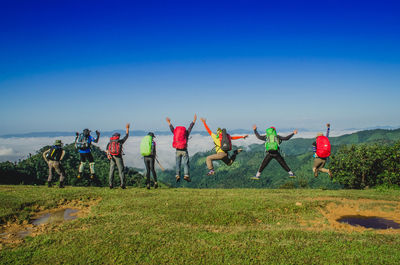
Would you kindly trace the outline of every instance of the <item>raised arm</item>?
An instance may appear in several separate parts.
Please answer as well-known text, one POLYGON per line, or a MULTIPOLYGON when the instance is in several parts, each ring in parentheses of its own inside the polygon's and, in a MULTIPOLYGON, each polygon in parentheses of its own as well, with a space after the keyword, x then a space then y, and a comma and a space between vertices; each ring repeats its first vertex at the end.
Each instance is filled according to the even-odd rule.
POLYGON ((97 135, 96 139, 93 140, 93 142, 98 143, 100 135, 100 133, 97 129, 96 131, 96 137, 97 135))
POLYGON ((296 130, 294 130, 293 133, 289 134, 288 136, 284 137, 278 135, 278 137, 281 141, 285 141, 291 139, 294 135, 298 133, 298 131, 296 130))
POLYGON ((128 139, 129 135, 130 124, 128 122, 126 125, 126 134, 122 140, 121 141, 122 143, 126 143, 124 142, 128 139))
POLYGON ((258 132, 257 130, 257 126, 255 125, 253 125, 253 128, 255 136, 260 140, 265 141, 266 141, 266 137, 265 135, 261 136, 258 132))
POLYGON ((195 113, 194 117, 193 122, 192 121, 188 128, 187 132, 187 136, 189 136, 192 130, 192 128, 193 128, 195 123, 197 119, 197 115, 195 113))
POLYGON ((174 128, 172 124, 171 125, 171 120, 168 116, 166 119, 166 120, 172 133, 174 133, 174 128))
POLYGON ((208 126, 207 127, 206 120, 204 118, 200 118, 200 119, 203 123, 205 128, 210 135, 212 135, 212 132, 208 126))
POLYGON ((326 137, 329 138, 330 128, 330 123, 327 123, 327 126, 326 124, 327 128, 326 137))

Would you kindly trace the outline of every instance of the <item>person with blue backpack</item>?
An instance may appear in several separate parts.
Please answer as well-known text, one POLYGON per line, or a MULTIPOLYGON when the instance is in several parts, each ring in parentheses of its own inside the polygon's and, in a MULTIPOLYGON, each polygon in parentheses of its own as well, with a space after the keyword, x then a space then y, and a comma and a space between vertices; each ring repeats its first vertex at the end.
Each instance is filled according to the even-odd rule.
POLYGON ((48 187, 52 187, 52 173, 53 169, 60 175, 59 184, 59 188, 64 188, 64 170, 61 164, 66 152, 62 148, 62 141, 57 139, 52 147, 43 153, 43 157, 47 164, 48 164, 49 170, 49 175, 47 181, 48 187))
POLYGON ((157 175, 155 170, 156 150, 156 143, 154 140, 155 136, 153 132, 149 132, 142 140, 140 146, 140 150, 141 154, 144 158, 144 161, 146 169, 146 188, 150 190, 150 172, 152 173, 154 181, 154 188, 157 189, 158 187, 157 179, 157 175))
POLYGON ((189 136, 195 123, 197 119, 196 113, 193 120, 187 130, 184 126, 180 126, 174 127, 171 123, 171 119, 167 116, 166 120, 169 125, 169 127, 174 136, 172 145, 176 150, 176 182, 179 182, 181 178, 181 164, 183 159, 184 177, 184 181, 191 182, 189 171, 189 156, 187 148, 188 144, 189 136))
POLYGON ((95 172, 95 165, 93 156, 91 152, 91 148, 92 142, 97 143, 98 143, 100 135, 100 131, 96 130, 96 138, 92 137, 90 134, 91 131, 88 129, 84 129, 82 133, 80 133, 76 132, 75 145, 75 147, 79 150, 80 158, 80 164, 78 169, 78 173, 77 177, 78 179, 82 178, 84 167, 86 162, 89 162, 90 176, 90 178, 91 182, 95 182, 99 184, 98 180, 96 179, 95 172))
POLYGON ((284 169, 289 173, 289 177, 295 177, 294 173, 290 169, 289 167, 280 153, 280 148, 279 146, 283 140, 284 141, 288 140, 298 133, 296 129, 292 133, 285 137, 278 135, 274 126, 266 129, 266 135, 260 135, 257 131, 257 126, 254 124, 253 129, 256 137, 260 140, 265 141, 266 155, 261 164, 255 176, 254 175, 251 179, 255 180, 259 180, 260 176, 262 172, 272 159, 275 159, 282 167, 284 169))

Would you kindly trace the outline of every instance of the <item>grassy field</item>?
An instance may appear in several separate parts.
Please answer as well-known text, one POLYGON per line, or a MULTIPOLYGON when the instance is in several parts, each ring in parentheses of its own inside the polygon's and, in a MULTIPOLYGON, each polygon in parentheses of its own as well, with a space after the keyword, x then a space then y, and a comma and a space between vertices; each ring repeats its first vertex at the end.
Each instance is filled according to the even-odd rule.
POLYGON ((0 254, 0 264, 212 264, 400 264, 400 235, 396 230, 382 233, 377 231, 336 226, 324 214, 324 210, 336 205, 340 207, 346 204, 357 212, 370 210, 375 206, 394 216, 399 215, 400 191, 380 191, 372 190, 360 191, 346 190, 334 191, 312 190, 224 189, 168 189, 148 190, 135 188, 119 189, 68 187, 64 189, 27 186, 0 186, 0 219, 3 226, 7 223, 26 223, 37 211, 54 208, 73 202, 80 207, 92 205, 90 212, 78 219, 57 225, 49 225, 41 234, 26 237, 22 242, 11 244, 2 243, 0 254))

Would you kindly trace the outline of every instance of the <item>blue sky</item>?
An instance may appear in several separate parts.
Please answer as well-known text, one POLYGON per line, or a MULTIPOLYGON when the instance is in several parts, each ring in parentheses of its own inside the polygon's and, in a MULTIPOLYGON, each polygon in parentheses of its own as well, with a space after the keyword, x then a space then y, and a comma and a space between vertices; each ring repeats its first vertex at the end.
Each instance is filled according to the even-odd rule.
MULTIPOLYGON (((399 126, 400 68, 400 4, 395 1, 325 1, 69 1, 0 1, 0 134, 40 131, 73 131, 85 128, 111 130, 122 128, 126 122, 131 122, 134 129, 151 130, 167 130, 165 117, 170 116, 175 124, 188 124, 195 114, 206 117, 212 128, 219 126, 235 129, 250 128, 255 122, 260 128, 273 125, 279 128, 297 127, 314 129, 322 126, 328 121, 338 128, 365 127, 380 125, 399 126)), ((204 129, 198 125, 195 130, 204 129)))

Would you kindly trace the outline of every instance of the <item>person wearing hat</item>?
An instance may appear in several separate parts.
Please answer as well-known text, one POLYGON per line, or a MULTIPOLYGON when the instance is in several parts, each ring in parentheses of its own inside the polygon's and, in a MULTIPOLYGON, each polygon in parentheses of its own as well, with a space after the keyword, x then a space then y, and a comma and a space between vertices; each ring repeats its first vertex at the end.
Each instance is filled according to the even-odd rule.
MULTIPOLYGON (((329 174, 330 178, 332 178, 332 174, 330 170, 323 167, 326 165, 327 157, 318 157, 317 152, 317 141, 316 141, 312 144, 314 155, 314 162, 312 170, 313 170, 314 176, 314 177, 318 177, 318 173, 321 172, 327 173, 329 174)), ((327 127, 326 136, 328 138, 329 138, 330 128, 330 123, 326 124, 327 127)), ((323 136, 323 132, 318 132, 316 138, 318 138, 319 136, 323 136)))
POLYGON ((52 173, 53 169, 60 175, 59 184, 59 188, 64 188, 64 178, 65 178, 61 162, 65 155, 65 150, 62 149, 62 141, 57 139, 52 147, 43 153, 43 157, 47 164, 48 164, 49 170, 49 175, 47 181, 48 187, 52 186, 51 182, 52 180, 52 173))
POLYGON ((142 141, 141 146, 141 152, 144 158, 144 161, 146 169, 146 188, 150 190, 150 172, 152 173, 154 181, 154 188, 158 188, 157 177, 157 175, 155 169, 156 149, 156 144, 154 140, 155 136, 153 132, 149 132, 142 141), (145 145, 151 147, 146 152, 142 151, 142 146, 144 146, 145 145))
MULTIPOLYGON (((243 150, 241 149, 234 150, 234 151, 232 156, 229 156, 228 152, 221 149, 221 141, 222 129, 218 127, 216 134, 212 133, 212 132, 206 123, 206 120, 203 118, 199 119, 202 121, 205 127, 205 128, 212 138, 214 142, 215 146, 216 154, 211 155, 206 158, 206 161, 207 167, 209 171, 206 175, 213 175, 215 174, 213 164, 212 162, 215 160, 222 160, 225 164, 229 166, 232 165, 236 158, 237 154, 241 152, 243 150)), ((248 134, 243 136, 234 136, 230 137, 231 140, 244 139, 248 138, 248 134)))
POLYGON ((123 155, 122 148, 124 143, 125 143, 129 136, 129 133, 130 123, 126 124, 126 134, 124 138, 120 139, 120 133, 117 132, 113 134, 106 148, 107 152, 107 156, 110 161, 109 182, 109 186, 111 190, 113 188, 113 184, 114 174, 115 165, 117 165, 120 179, 120 186, 123 190, 124 189, 126 188, 125 184, 124 171, 124 165, 122 155, 123 155))
POLYGON ((255 176, 254 175, 251 179, 255 180, 259 180, 259 178, 262 172, 272 159, 275 159, 282 167, 284 169, 289 173, 289 177, 295 177, 294 173, 290 169, 281 155, 279 146, 282 141, 288 140, 298 133, 296 129, 292 133, 285 137, 278 135, 276 131, 275 127, 271 127, 266 130, 266 135, 260 135, 257 131, 257 126, 253 125, 254 134, 258 139, 266 142, 266 155, 261 164, 255 176))

